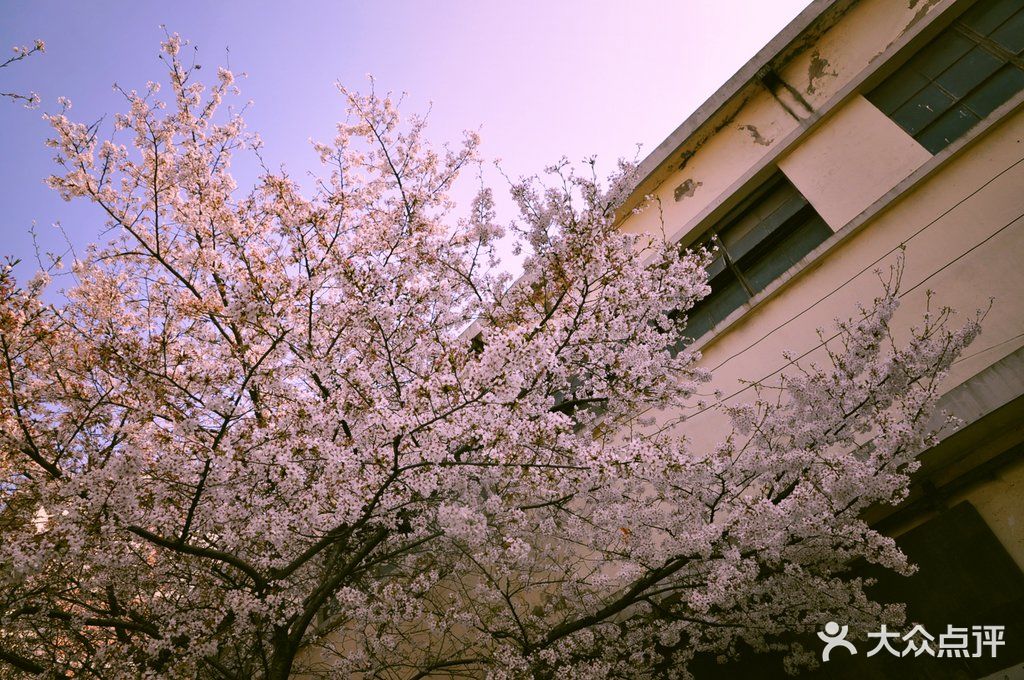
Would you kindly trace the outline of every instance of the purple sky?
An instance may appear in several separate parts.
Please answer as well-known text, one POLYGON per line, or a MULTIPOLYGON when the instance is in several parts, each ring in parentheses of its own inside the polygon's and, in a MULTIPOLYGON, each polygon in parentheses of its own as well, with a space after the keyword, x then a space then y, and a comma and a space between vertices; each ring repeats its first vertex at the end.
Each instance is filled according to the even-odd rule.
MULTIPOLYGON (((199 59, 211 78, 229 56, 232 70, 249 74, 241 83, 242 99, 254 99, 247 125, 264 137, 266 160, 299 175, 317 165, 307 139, 331 139, 334 122, 342 116, 342 101, 332 84, 338 80, 355 89, 365 88, 367 73, 376 76, 378 90, 408 91, 406 111, 421 111, 432 101, 431 136, 435 141, 456 140, 463 128, 481 129, 487 159, 499 158, 510 177, 531 174, 564 155, 574 162, 596 153, 608 170, 617 157, 648 153, 801 10, 808 0, 691 0, 633 1, 399 2, 75 2, 3 0, 0 45, 30 44, 37 37, 46 41, 47 52, 0 71, 0 91, 37 91, 44 102, 38 111, 0 100, 0 191, 3 201, 0 253, 35 263, 29 228, 35 221, 43 250, 62 249, 52 224, 60 220, 77 247, 97 239, 104 220, 87 203, 64 203, 41 182, 54 169, 40 112, 57 109, 55 99, 63 94, 74 102, 73 118, 90 122, 123 109, 124 102, 111 88, 114 81, 129 89, 164 77, 157 56, 162 23, 199 47, 199 59)), ((498 205, 503 219, 514 217, 507 201, 498 205)), ((504 181, 488 175, 487 179, 500 195, 504 181)))

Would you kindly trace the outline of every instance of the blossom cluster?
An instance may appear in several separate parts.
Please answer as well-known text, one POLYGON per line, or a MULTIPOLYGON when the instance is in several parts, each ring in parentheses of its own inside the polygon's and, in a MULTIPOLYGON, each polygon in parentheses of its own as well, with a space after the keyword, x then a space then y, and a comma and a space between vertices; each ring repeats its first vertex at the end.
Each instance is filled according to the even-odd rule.
POLYGON ((676 425, 708 375, 685 347, 686 310, 707 293, 707 253, 619 231, 616 220, 633 175, 626 164, 606 183, 561 163, 511 187, 522 216, 509 230, 496 222, 493 197, 484 190, 466 218, 457 216, 449 192, 460 171, 479 161, 476 135, 440 149, 427 144, 424 117, 402 118, 392 97, 340 90, 351 112, 332 140, 314 145, 324 165, 311 194, 285 172, 265 170, 251 189, 241 190, 230 172, 235 157, 260 158, 260 141, 223 102, 234 94, 234 78, 224 69, 208 88, 180 58, 181 40, 172 35, 163 48, 170 90, 165 103, 156 84, 131 92, 109 138, 61 112, 49 115, 57 171, 48 183, 65 198, 90 202, 108 222, 110 239, 72 262, 66 304, 43 303, 45 276, 19 287, 7 268, 0 278, 0 666, 64 677, 372 677, 419 677, 441 672, 497 678, 685 676, 694 654, 731 654, 741 642, 759 649, 778 649, 784 636, 841 616, 855 624, 901 622, 901 608, 874 603, 848 569, 859 558, 907 573, 912 569, 894 543, 863 523, 861 509, 903 498, 917 452, 931 440, 930 418, 943 374, 979 330, 976 320, 950 330, 947 313, 925 318, 906 344, 893 344, 889 328, 899 297, 894 285, 837 330, 825 367, 796 366, 749 407, 729 407, 736 425, 712 451, 695 450, 676 425), (522 244, 525 274, 514 283, 498 268, 496 245, 506 235, 522 244), (652 412, 670 414, 663 427, 637 417, 652 412))
MULTIPOLYGON (((23 45, 15 45, 12 47, 13 55, 5 60, 0 60, 0 69, 6 68, 35 54, 45 52, 45 42, 37 38, 31 46, 23 45)), ((41 100, 40 96, 34 92, 25 93, 0 91, 0 99, 5 98, 14 101, 18 101, 22 102, 24 107, 31 109, 35 108, 40 104, 41 100)))

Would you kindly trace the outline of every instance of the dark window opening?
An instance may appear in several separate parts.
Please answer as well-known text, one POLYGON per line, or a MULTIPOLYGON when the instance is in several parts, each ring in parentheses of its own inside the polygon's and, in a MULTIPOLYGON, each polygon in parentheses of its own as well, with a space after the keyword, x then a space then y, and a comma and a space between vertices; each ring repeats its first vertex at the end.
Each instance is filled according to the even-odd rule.
POLYGON ((697 303, 688 313, 687 336, 694 339, 701 336, 772 282, 830 236, 833 232, 807 201, 782 174, 778 173, 765 183, 698 239, 694 245, 718 248, 715 258, 708 267, 710 295, 697 303))
MULTIPOLYGON (((856 640, 859 655, 833 655, 832 661, 798 675, 813 680, 901 680, 914 677, 923 680, 947 680, 985 677, 1024 661, 1024 643, 1018 631, 1024 629, 1024 574, 972 504, 964 501, 898 537, 895 543, 920 570, 909 578, 862 561, 855 564, 851 575, 876 579, 876 583, 868 591, 871 598, 883 602, 906 603, 908 620, 920 624, 937 639, 950 626, 998 625, 1005 626, 1005 645, 998 648, 998 655, 966 658, 937 658, 926 654, 909 660, 884 652, 868 658, 866 654, 877 642, 856 640)), ((712 655, 699 655, 690 668, 699 680, 734 678, 758 678, 768 680, 788 680, 780 653, 761 654, 741 645, 739 659, 720 665, 712 655)), ((787 643, 798 639, 807 649, 821 650, 821 643, 814 634, 782 636, 787 643)), ((894 628, 906 634, 912 624, 894 628)), ((906 643, 900 640, 897 647, 902 650, 906 643)), ((1000 674, 991 677, 1011 677, 1000 674)))
POLYGON ((866 96, 870 101, 933 154, 939 152, 1024 88, 1024 0, 980 0, 866 96))

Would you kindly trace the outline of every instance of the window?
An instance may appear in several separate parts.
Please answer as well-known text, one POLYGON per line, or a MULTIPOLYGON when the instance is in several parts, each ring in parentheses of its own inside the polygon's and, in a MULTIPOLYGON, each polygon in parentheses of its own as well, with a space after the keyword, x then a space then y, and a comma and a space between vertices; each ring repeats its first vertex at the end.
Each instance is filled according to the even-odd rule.
POLYGON ((717 256, 708 268, 711 294, 696 304, 688 313, 687 335, 692 338, 699 337, 764 288, 832 234, 831 230, 808 202, 781 173, 777 173, 697 240, 694 245, 718 246, 717 256))
POLYGON ((870 101, 933 154, 943 149, 1024 87, 1024 0, 980 0, 882 83, 866 96, 870 101))

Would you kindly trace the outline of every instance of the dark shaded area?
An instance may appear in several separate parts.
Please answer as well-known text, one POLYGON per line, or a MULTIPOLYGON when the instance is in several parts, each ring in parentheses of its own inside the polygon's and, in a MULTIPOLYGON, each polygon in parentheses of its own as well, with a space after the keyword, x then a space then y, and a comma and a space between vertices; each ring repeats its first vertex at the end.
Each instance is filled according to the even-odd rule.
POLYGON ((777 173, 701 236, 696 242, 701 245, 718 248, 717 256, 708 268, 711 294, 697 303, 688 313, 687 336, 694 339, 701 336, 777 278, 833 233, 811 205, 781 173, 777 173))
MULTIPOLYGON (((1005 645, 998 647, 997 658, 991 658, 988 647, 981 658, 936 658, 929 656, 898 658, 883 650, 869 659, 865 654, 876 646, 877 640, 854 640, 859 654, 851 656, 841 649, 835 651, 830 661, 799 677, 820 680, 860 680, 871 679, 914 680, 965 680, 979 678, 1024 661, 1024 575, 974 507, 969 502, 962 502, 898 538, 896 543, 920 569, 913 577, 902 577, 878 568, 863 565, 856 570, 858 574, 879 579, 870 592, 875 599, 885 602, 907 602, 909 620, 920 623, 935 639, 931 646, 937 649, 939 635, 946 632, 948 626, 1005 625, 1005 645)), ((747 654, 734 662, 718 665, 713 658, 702 657, 693 665, 693 672, 698 680, 751 678, 778 679, 791 678, 783 671, 782 654, 747 654)), ((820 653, 824 645, 814 635, 799 638, 808 649, 820 653)), ((893 646, 902 651, 906 643, 894 640, 893 646)), ((974 652, 975 641, 971 635, 969 647, 974 652)), ((912 627, 908 624, 899 631, 905 633, 912 627)))

